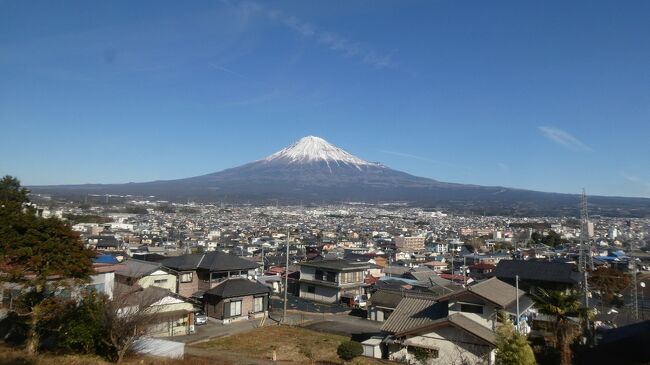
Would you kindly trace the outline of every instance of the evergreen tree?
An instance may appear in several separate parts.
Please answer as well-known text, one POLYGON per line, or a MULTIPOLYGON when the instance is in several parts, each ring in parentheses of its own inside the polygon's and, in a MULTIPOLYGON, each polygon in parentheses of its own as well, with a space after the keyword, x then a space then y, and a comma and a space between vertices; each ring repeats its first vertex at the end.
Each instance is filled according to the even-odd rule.
POLYGON ((498 327, 496 332, 497 342, 496 365, 534 365, 536 363, 533 351, 527 340, 526 336, 516 332, 512 323, 506 318, 502 322, 498 327))
POLYGON ((29 204, 28 191, 20 186, 20 182, 14 177, 6 176, 0 180, 0 280, 21 284, 27 289, 28 294, 23 301, 22 315, 30 318, 30 329, 28 337, 28 350, 32 353, 37 352, 40 340, 36 329, 41 315, 40 305, 44 299, 52 293, 53 289, 80 281, 87 280, 92 271, 92 251, 85 249, 77 234, 65 223, 59 219, 38 217, 35 210, 29 204))

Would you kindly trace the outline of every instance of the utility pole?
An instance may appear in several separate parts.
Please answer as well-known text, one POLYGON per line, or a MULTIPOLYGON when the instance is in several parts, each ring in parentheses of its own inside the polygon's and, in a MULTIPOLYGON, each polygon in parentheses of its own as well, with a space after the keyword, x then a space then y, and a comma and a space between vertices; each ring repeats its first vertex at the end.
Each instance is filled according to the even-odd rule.
POLYGON ((520 316, 519 297, 519 277, 520 276, 516 275, 516 323, 516 329, 517 333, 521 333, 520 330, 520 316))
POLYGON ((637 273, 637 265, 633 258, 632 260, 632 264, 633 266, 632 270, 633 288, 633 316, 635 320, 639 320, 639 315, 638 294, 637 273))
POLYGON ((580 245, 579 250, 579 270, 583 277, 583 290, 585 307, 589 307, 588 277, 588 268, 593 269, 593 259, 591 256, 591 246, 589 240, 588 227, 589 229, 588 213, 587 198, 585 190, 583 188, 581 199, 581 208, 580 212, 581 224, 580 245))
POLYGON ((281 320, 286 323, 287 308, 287 304, 288 284, 288 280, 289 258, 289 247, 290 231, 288 227, 287 231, 286 246, 286 259, 285 274, 284 297, 283 319, 281 320))
POLYGON ((467 278, 466 274, 467 270, 466 263, 466 256, 463 256, 463 269, 462 267, 463 273, 463 277, 464 285, 466 288, 467 284, 467 278))

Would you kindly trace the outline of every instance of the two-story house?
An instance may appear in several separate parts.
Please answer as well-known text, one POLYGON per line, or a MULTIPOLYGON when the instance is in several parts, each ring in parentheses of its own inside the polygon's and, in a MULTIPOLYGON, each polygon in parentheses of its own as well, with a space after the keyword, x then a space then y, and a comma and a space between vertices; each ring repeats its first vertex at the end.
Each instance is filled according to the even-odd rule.
POLYGON ((229 278, 241 277, 246 278, 255 276, 256 270, 259 266, 255 262, 236 256, 218 251, 208 252, 208 253, 184 255, 170 258, 160 262, 163 266, 172 270, 178 275, 177 285, 179 294, 188 298, 194 295, 200 297, 202 293, 207 291, 213 288, 223 281, 229 278))
POLYGON ((344 297, 352 297, 364 294, 364 280, 368 271, 373 265, 366 262, 356 262, 340 259, 333 260, 323 260, 306 262, 300 263, 299 297, 323 303, 337 303, 344 297))
POLYGON ((516 317, 529 309, 533 304, 523 291, 495 278, 491 278, 475 285, 440 296, 411 293, 407 293, 381 328, 383 332, 389 334, 385 341, 388 345, 386 349, 387 357, 392 360, 409 362, 414 360, 417 354, 427 353, 426 364, 472 363, 481 362, 493 364, 495 359, 497 312, 502 310, 516 317), (519 312, 517 312, 517 299, 519 299, 519 312))

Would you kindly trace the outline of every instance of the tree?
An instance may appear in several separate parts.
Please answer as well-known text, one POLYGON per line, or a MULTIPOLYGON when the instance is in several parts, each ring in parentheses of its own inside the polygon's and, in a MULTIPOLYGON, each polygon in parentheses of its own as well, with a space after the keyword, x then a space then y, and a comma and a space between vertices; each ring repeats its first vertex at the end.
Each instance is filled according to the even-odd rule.
POLYGON ((27 292, 20 315, 30 317, 27 349, 31 353, 36 353, 40 342, 37 329, 41 314, 40 303, 58 287, 72 285, 79 281, 87 280, 92 271, 91 258, 94 254, 89 250, 85 249, 77 234, 68 225, 56 218, 42 218, 37 216, 35 209, 30 206, 26 191, 15 177, 5 176, 0 182, 0 279, 23 285, 27 292))
POLYGON ((354 358, 363 354, 363 349, 362 345, 358 342, 354 341, 345 341, 340 344, 337 349, 337 354, 342 360, 347 361, 351 360, 354 358))
POLYGON ((496 365, 532 365, 536 364, 535 357, 532 349, 527 340, 526 336, 516 332, 514 327, 507 317, 503 316, 503 320, 497 328, 496 333, 497 344, 496 361, 496 365))
POLYGON ((555 347, 559 354, 560 358, 560 364, 567 365, 571 364, 572 353, 570 345, 573 340, 580 332, 580 327, 571 321, 570 317, 581 318, 588 318, 590 313, 588 309, 581 306, 580 296, 577 292, 549 291, 542 289, 538 289, 538 293, 532 297, 536 307, 540 313, 554 317, 553 329, 555 337, 555 347))
POLYGON ((113 299, 105 302, 100 323, 102 330, 102 343, 108 347, 108 359, 120 363, 138 339, 146 335, 157 316, 163 314, 157 312, 156 305, 166 294, 165 290, 153 287, 145 288, 120 285, 114 289, 113 299))
POLYGON ((613 268, 601 267, 590 273, 589 280, 589 285, 592 290, 599 291, 604 304, 622 304, 622 302, 616 295, 626 288, 631 284, 631 277, 627 274, 619 270, 613 268))

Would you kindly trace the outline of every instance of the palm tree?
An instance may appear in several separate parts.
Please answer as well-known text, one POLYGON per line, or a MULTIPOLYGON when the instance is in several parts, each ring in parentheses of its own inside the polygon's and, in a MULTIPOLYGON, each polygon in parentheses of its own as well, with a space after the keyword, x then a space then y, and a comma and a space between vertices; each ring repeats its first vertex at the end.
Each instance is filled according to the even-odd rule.
POLYGON ((540 313, 551 316, 555 318, 553 325, 554 333, 556 337, 555 347, 560 356, 560 365, 570 365, 572 357, 570 345, 573 340, 579 333, 579 326, 572 322, 570 318, 588 319, 590 312, 588 308, 582 307, 581 298, 580 294, 573 291, 569 292, 559 291, 549 291, 542 289, 538 289, 537 294, 532 296, 535 306, 540 313))

